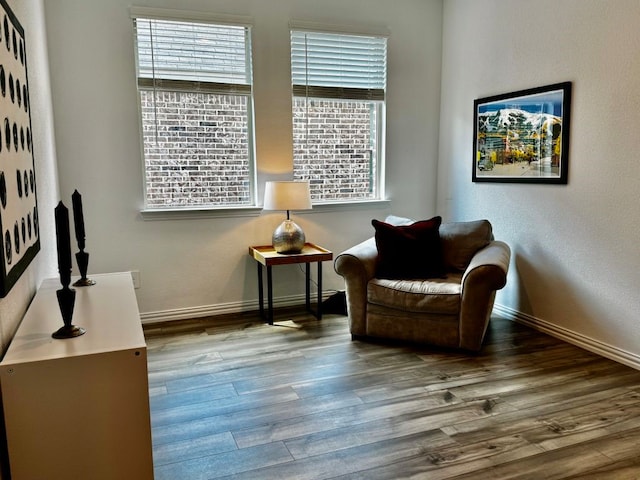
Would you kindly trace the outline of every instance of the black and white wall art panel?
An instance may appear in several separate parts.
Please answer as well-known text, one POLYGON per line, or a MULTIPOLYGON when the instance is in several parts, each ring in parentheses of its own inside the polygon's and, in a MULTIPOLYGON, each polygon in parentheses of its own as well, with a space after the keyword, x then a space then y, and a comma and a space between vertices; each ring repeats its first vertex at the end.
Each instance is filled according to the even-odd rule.
POLYGON ((2 256, 0 264, 0 297, 4 297, 16 282, 39 251, 40 246, 33 147, 30 114, 30 98, 27 77, 27 65, 24 30, 5 0, 0 0, 0 230, 2 237, 2 256))

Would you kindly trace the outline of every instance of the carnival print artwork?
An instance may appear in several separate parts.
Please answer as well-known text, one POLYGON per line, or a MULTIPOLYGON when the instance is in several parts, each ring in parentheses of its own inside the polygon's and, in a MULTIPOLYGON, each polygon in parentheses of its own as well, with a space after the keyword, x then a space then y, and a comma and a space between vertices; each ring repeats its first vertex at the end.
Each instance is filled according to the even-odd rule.
POLYGON ((0 264, 0 297, 5 297, 36 255, 40 249, 39 228, 36 194, 36 185, 30 112, 30 96, 27 78, 27 65, 24 30, 5 0, 0 0, 0 231, 2 235, 2 258, 0 264))
POLYGON ((568 179, 568 158, 571 86, 570 81, 546 86, 478 99, 474 101, 474 143, 472 177, 473 182, 551 183, 566 184, 568 179))

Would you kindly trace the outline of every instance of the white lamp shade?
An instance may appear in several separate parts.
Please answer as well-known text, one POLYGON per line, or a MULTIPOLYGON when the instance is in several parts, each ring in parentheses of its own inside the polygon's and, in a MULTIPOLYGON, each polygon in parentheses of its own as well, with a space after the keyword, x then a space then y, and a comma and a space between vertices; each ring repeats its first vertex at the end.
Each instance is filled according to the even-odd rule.
POLYGON ((312 208, 310 193, 309 181, 267 181, 265 187, 265 192, 263 209, 268 210, 306 210, 312 208))

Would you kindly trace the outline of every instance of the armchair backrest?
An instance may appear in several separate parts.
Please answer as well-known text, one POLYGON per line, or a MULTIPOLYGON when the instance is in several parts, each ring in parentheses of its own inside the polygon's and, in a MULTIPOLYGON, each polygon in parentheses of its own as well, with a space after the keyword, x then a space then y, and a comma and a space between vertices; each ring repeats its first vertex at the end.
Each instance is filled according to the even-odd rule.
POLYGON ((477 251, 486 246, 494 239, 491 224, 488 220, 479 220, 475 221, 443 223, 440 227, 439 231, 442 244, 442 251, 445 267, 451 271, 464 271, 477 251))

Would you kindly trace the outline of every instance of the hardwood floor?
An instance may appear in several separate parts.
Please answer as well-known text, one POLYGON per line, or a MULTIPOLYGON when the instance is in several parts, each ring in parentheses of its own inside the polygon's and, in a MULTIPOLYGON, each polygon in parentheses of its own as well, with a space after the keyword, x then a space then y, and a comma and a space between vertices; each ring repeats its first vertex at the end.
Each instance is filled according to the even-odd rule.
POLYGON ((478 355, 400 344, 351 341, 346 317, 326 314, 320 323, 307 315, 277 312, 275 326, 262 325, 254 315, 176 322, 168 326, 146 326, 155 472, 157 480, 233 479, 475 479, 640 479, 640 371, 610 361, 528 328, 497 317, 493 319, 482 351, 478 355))

